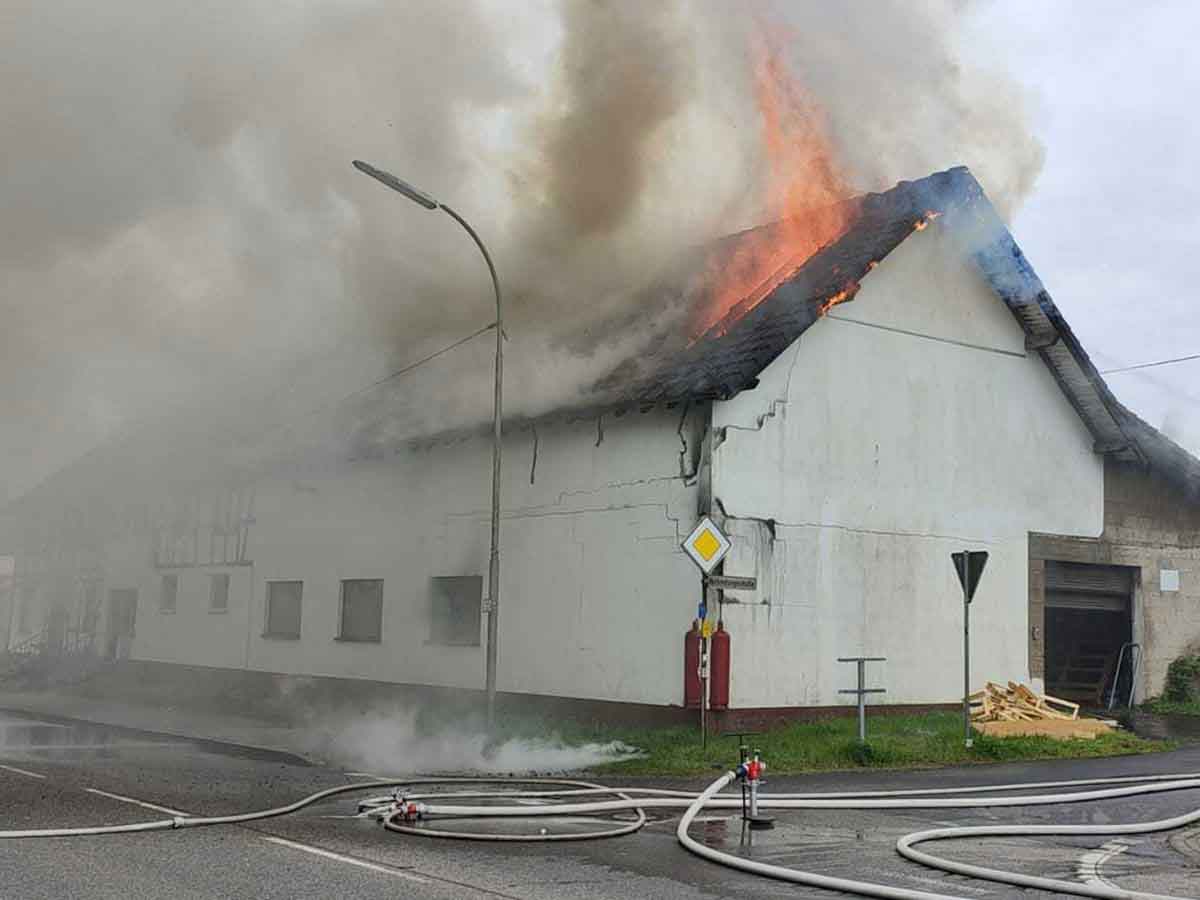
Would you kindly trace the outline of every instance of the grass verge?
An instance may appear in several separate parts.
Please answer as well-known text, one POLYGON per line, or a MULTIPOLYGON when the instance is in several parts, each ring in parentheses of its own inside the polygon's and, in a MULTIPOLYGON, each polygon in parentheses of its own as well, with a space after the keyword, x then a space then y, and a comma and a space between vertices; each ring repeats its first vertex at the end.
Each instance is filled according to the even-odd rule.
MULTIPOLYGON (((861 746, 857 740, 857 723, 854 717, 785 725, 748 739, 760 749, 774 774, 869 768, 919 768, 989 762, 1065 758, 1091 758, 1161 751, 1175 748, 1174 742, 1145 740, 1123 730, 1091 740, 1058 740, 1042 737, 995 738, 976 734, 973 749, 964 747, 961 717, 956 713, 942 712, 911 716, 879 716, 868 720, 868 742, 861 746)), ((619 741, 643 750, 644 757, 603 765, 594 771, 613 774, 667 776, 691 776, 712 773, 714 765, 729 766, 739 758, 737 737, 712 737, 703 751, 695 728, 585 728, 570 725, 548 730, 542 722, 541 733, 554 729, 566 742, 619 741)), ((508 723, 513 734, 530 734, 529 723, 508 723)))

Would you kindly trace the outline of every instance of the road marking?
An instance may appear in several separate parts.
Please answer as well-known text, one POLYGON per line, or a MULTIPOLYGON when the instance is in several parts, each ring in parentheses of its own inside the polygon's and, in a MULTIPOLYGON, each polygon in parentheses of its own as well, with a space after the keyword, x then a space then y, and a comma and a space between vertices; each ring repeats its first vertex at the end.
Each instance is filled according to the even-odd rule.
POLYGON ((115 800, 139 806, 174 816, 187 816, 188 814, 184 812, 121 795, 93 788, 85 788, 87 792, 115 800))
POLYGON ((1101 872, 1102 866, 1116 856, 1127 851, 1131 845, 1121 840, 1114 840, 1084 854, 1080 859, 1077 865, 1077 876, 1087 884, 1117 887, 1114 883, 1103 876, 1101 872))
POLYGON ((37 779, 44 779, 48 776, 9 765, 0 764, 0 769, 8 771, 25 776, 37 779))
POLYGON ((370 871, 427 884, 428 880, 422 877, 404 872, 394 868, 374 863, 304 844, 272 836, 264 836, 263 840, 275 844, 359 867, 370 871))
MULTIPOLYGON (((107 750, 112 745, 96 743, 62 744, 45 743, 41 744, 5 744, 4 749, 9 752, 16 753, 55 751, 107 750)), ((170 742, 121 742, 120 748, 169 746, 170 742)))

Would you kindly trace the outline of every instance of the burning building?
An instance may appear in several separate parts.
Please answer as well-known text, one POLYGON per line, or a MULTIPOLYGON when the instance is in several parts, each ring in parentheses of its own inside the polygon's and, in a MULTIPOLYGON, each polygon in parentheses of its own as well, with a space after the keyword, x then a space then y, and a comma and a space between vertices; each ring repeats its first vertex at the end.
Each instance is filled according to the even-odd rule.
MULTIPOLYGON (((683 704, 681 639, 703 595, 702 577, 679 546, 701 516, 709 515, 732 539, 723 572, 755 578, 755 589, 728 592, 709 608, 732 635, 729 706, 737 714, 838 706, 851 677, 839 656, 886 656, 877 676, 893 706, 953 702, 961 690, 961 598, 949 554, 964 548, 989 550, 991 560, 973 607, 975 680, 1037 680, 1058 691, 1099 695, 1124 644, 1140 644, 1145 659, 1133 678, 1139 697, 1159 690, 1168 662, 1200 633, 1200 463, 1117 402, 970 172, 958 168, 821 209, 815 233, 791 219, 733 237, 709 255, 701 290, 688 293, 687 315, 598 383, 579 406, 506 424, 501 547, 505 603, 500 620, 499 690, 508 696, 671 709, 683 704)), ((9 647, 34 641, 158 665, 366 680, 419 687, 477 689, 483 685, 490 441, 482 432, 460 430, 393 442, 377 436, 331 467, 283 458, 251 466, 194 464, 182 453, 167 480, 148 483, 135 446, 121 444, 94 453, 9 507, 16 577, 7 612, 9 647), (121 473, 97 479, 103 464, 121 473)))

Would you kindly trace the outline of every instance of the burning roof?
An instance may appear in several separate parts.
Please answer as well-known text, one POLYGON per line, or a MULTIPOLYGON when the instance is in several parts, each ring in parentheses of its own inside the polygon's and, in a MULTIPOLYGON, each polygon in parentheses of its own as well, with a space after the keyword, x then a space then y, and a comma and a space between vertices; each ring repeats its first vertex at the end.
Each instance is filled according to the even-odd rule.
MULTIPOLYGON (((974 262, 999 299, 1006 304, 1026 334, 1027 352, 1039 355, 1094 438, 1096 451, 1126 463, 1152 467, 1200 501, 1200 461, 1129 411, 1113 395, 975 179, 966 168, 955 168, 848 201, 819 216, 830 239, 817 249, 802 242, 790 253, 779 255, 775 242, 791 240, 794 224, 776 223, 728 237, 709 252, 699 288, 684 298, 689 316, 674 328, 656 336, 642 352, 619 365, 569 408, 549 413, 547 417, 579 418, 607 412, 726 399, 757 386, 759 374, 835 304, 851 299, 880 260, 936 217, 974 262), (764 273, 759 283, 742 280, 741 297, 730 295, 730 279, 712 279, 711 267, 725 261, 743 276, 748 272, 764 273), (770 266, 746 265, 745 248, 770 248, 770 266)), ((71 483, 96 485, 85 470, 121 459, 133 473, 148 470, 129 432, 107 445, 99 447, 31 493, 38 495, 66 491, 71 483)), ((272 468, 269 458, 247 463, 254 453, 229 453, 220 464, 238 470, 272 468)), ((472 428, 417 438, 418 443, 457 439, 475 433, 472 428)), ((195 480, 213 474, 211 466, 191 473, 195 480)), ((509 428, 530 424, 517 417, 507 419, 509 428)))
MULTIPOLYGON (((1095 451, 1127 463, 1152 467, 1185 489, 1189 496, 1200 498, 1200 461, 1132 413, 1116 399, 974 177, 963 166, 853 200, 844 207, 845 228, 832 240, 763 290, 754 286, 720 318, 690 340, 679 334, 662 341, 656 353, 627 361, 595 386, 617 406, 644 408, 662 403, 726 399, 756 386, 759 374, 834 305, 852 298, 877 264, 907 237, 939 216, 1025 332, 1027 352, 1039 355, 1095 439, 1095 451)), ((781 226, 773 225, 731 237, 719 251, 736 258, 737 245, 751 235, 756 242, 781 226)))
MULTIPOLYGON (((944 171, 915 182, 903 182, 888 191, 860 197, 841 205, 838 220, 845 224, 831 242, 815 250, 809 258, 796 260, 782 277, 776 272, 768 289, 748 284, 746 295, 728 306, 719 317, 694 337, 678 334, 663 342, 655 356, 628 360, 595 387, 627 404, 641 405, 684 400, 726 399, 757 384, 757 375, 833 306, 854 296, 862 279, 913 231, 923 228, 930 219, 982 196, 982 190, 965 168, 944 171)), ((789 223, 777 223, 727 238, 712 255, 735 261, 746 245, 768 245, 777 232, 790 233, 789 223)), ((709 307, 709 296, 701 296, 693 301, 701 316, 709 307)))

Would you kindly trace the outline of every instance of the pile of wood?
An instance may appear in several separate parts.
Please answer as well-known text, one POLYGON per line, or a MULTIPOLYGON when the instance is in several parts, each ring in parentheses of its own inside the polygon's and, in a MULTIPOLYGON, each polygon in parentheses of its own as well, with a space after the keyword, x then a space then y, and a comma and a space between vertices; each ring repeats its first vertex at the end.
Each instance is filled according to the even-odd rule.
POLYGON ((983 690, 970 695, 971 719, 975 728, 982 733, 994 736, 1048 736, 1058 738, 1093 738, 1114 729, 1109 722, 1094 719, 1080 718, 1078 704, 1050 696, 1036 693, 1027 686, 1009 681, 1006 687, 989 681, 983 690))

